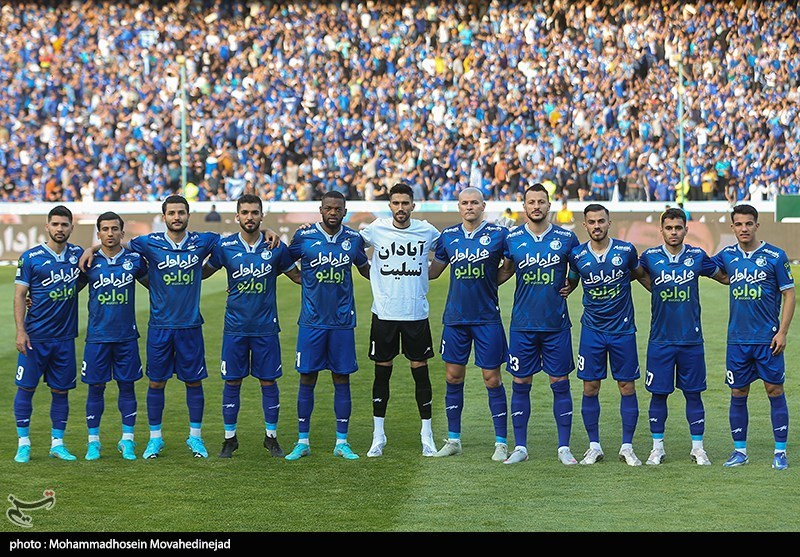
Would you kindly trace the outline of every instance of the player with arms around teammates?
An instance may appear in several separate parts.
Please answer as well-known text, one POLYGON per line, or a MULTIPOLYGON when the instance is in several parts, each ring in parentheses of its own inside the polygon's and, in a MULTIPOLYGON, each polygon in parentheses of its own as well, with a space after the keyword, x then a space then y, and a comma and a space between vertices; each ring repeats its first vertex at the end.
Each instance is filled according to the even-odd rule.
POLYGON ((429 278, 438 278, 449 263, 451 269, 448 293, 443 315, 443 328, 440 352, 445 363, 446 380, 445 408, 448 424, 448 438, 435 457, 462 455, 461 436, 461 417, 464 404, 464 384, 468 360, 474 343, 475 365, 481 368, 495 434, 495 448, 491 460, 504 461, 507 457, 507 399, 499 367, 507 359, 507 341, 501 318, 498 295, 498 269, 503 259, 504 242, 509 230, 504 226, 484 221, 485 202, 481 191, 469 186, 458 194, 458 206, 463 222, 443 230, 436 244, 435 256, 429 267, 429 278))
POLYGON ((234 451, 238 449, 237 424, 241 400, 240 392, 243 379, 249 375, 259 379, 262 395, 262 404, 265 420, 264 446, 272 457, 284 457, 277 438, 277 426, 279 415, 280 397, 277 379, 283 375, 279 337, 280 328, 278 319, 276 281, 279 274, 297 277, 298 272, 285 244, 272 248, 266 242, 260 229, 263 218, 262 200, 257 196, 246 193, 238 199, 235 219, 241 228, 240 232, 219 239, 204 267, 204 279, 221 268, 226 268, 228 285, 221 358, 221 376, 224 381, 222 407, 225 438, 218 457, 231 458, 234 451))
MULTIPOLYGON (((204 409, 204 398, 202 382, 208 375, 206 366, 200 302, 203 263, 220 237, 216 232, 188 232, 189 204, 182 195, 170 195, 162 202, 162 217, 167 228, 166 232, 155 232, 136 237, 128 245, 129 249, 143 256, 148 264, 148 275, 150 314, 146 347, 148 386, 147 403, 150 437, 142 458, 158 458, 165 445, 162 435, 162 419, 165 402, 165 385, 174 374, 185 384, 190 426, 186 442, 195 458, 208 458, 208 453, 201 435, 204 409)), ((91 264, 95 246, 80 261, 84 268, 91 264)))
POLYGON ((579 244, 576 234, 549 222, 550 203, 549 194, 543 185, 535 183, 526 190, 523 198, 524 208, 528 222, 512 230, 506 239, 504 256, 507 262, 500 271, 499 281, 503 282, 516 272, 516 283, 510 328, 509 356, 506 369, 513 377, 511 405, 512 422, 515 438, 515 449, 504 463, 513 464, 528 460, 527 433, 531 410, 530 394, 534 375, 540 371, 547 373, 553 396, 553 412, 557 428, 558 444, 557 457, 564 466, 578 464, 569 447, 572 427, 573 406, 569 380, 569 375, 575 368, 572 352, 571 325, 565 293, 569 268, 568 260, 571 250, 579 244))
POLYGON ((29 462, 31 449, 29 434, 33 395, 40 379, 47 383, 52 395, 50 413, 52 425, 50 457, 71 461, 76 460, 64 444, 64 435, 69 413, 68 392, 76 387, 76 362, 75 339, 78 335, 78 292, 87 284, 78 265, 83 249, 67 242, 74 228, 72 211, 60 204, 49 211, 45 227, 49 237, 47 241, 24 252, 19 259, 15 282, 14 305, 14 316, 16 327, 16 347, 19 353, 15 378, 17 389, 14 401, 14 410, 18 435, 18 447, 14 461, 21 463, 29 462), (27 308, 27 299, 30 294, 31 305, 27 308))
POLYGON ((315 401, 314 392, 320 370, 330 370, 334 388, 333 405, 336 423, 336 438, 333 454, 350 461, 360 458, 347 442, 352 405, 349 377, 358 370, 355 339, 356 313, 353 289, 352 266, 355 265, 361 275, 369 279, 370 266, 365 253, 363 240, 358 232, 341 224, 347 212, 345 198, 340 192, 329 191, 322 196, 320 210, 321 222, 296 230, 289 247, 293 262, 299 259, 301 267, 302 298, 298 326, 295 366, 300 375, 297 403, 298 425, 298 441, 285 459, 293 461, 311 454, 309 434, 315 401))
POLYGON ((578 356, 577 377, 583 381, 582 416, 590 444, 580 464, 591 465, 604 458, 599 433, 600 399, 599 394, 602 380, 606 378, 609 364, 620 393, 620 412, 622 424, 622 443, 618 457, 630 466, 640 466, 641 462, 634 452, 632 444, 639 413, 634 381, 640 377, 633 303, 631 292, 631 280, 643 277, 645 272, 639 264, 637 250, 631 243, 609 237, 611 222, 608 210, 601 204, 589 204, 584 209, 584 227, 591 239, 572 250, 569 259, 571 272, 570 283, 575 286, 574 276, 579 276, 583 291, 582 302, 584 306, 578 356))
POLYGON ((370 279, 373 297, 369 358, 375 362, 375 375, 373 385, 373 439, 367 457, 380 457, 387 442, 384 426, 386 411, 390 393, 390 381, 394 358, 399 354, 401 341, 404 355, 409 361, 415 385, 415 398, 422 423, 421 432, 422 455, 433 458, 437 451, 433 438, 431 425, 432 407, 432 390, 427 362, 433 355, 427 295, 429 287, 429 253, 433 252, 440 233, 435 227, 426 221, 410 218, 415 206, 411 186, 401 182, 392 186, 389 193, 391 218, 378 218, 360 232, 367 246, 374 247, 371 259, 370 279))
POLYGON ((699 295, 699 278, 704 275, 727 285, 727 276, 713 262, 704 250, 684 243, 688 230, 686 215, 681 208, 669 208, 660 216, 660 229, 664 241, 663 245, 647 249, 640 255, 639 262, 646 274, 640 281, 651 293, 651 322, 647 353, 645 387, 651 394, 649 409, 649 422, 653 445, 646 465, 660 465, 665 457, 664 443, 665 425, 668 415, 667 398, 677 388, 682 391, 686 404, 685 413, 689 426, 692 446, 689 457, 699 465, 711 465, 710 460, 704 448, 705 414, 701 393, 706 390, 706 370, 699 295))
POLYGON ((88 320, 81 373, 81 381, 87 384, 86 417, 89 438, 85 460, 95 460, 101 457, 100 424, 105 405, 104 396, 106 384, 113 379, 118 384, 118 406, 122 422, 122 436, 116 447, 125 460, 135 460, 134 430, 137 412, 137 403, 134 384, 143 377, 138 341, 140 336, 136 321, 135 293, 137 279, 146 282, 147 264, 141 256, 122 247, 121 243, 124 236, 124 223, 122 218, 114 212, 105 212, 98 217, 96 225, 100 248, 86 274, 89 287, 88 320))
POLYGON ((784 392, 785 372, 784 352, 787 344, 787 337, 795 309, 795 288, 788 257, 782 249, 757 239, 758 211, 749 204, 735 205, 731 213, 731 227, 738 242, 723 249, 713 257, 713 262, 728 274, 730 286, 726 363, 726 381, 731 390, 729 417, 734 447, 731 457, 722 465, 731 467, 748 464, 747 445, 749 418, 747 403, 751 384, 758 379, 762 379, 769 400, 774 442, 773 469, 782 470, 788 467, 786 453, 789 419, 789 412, 784 392))

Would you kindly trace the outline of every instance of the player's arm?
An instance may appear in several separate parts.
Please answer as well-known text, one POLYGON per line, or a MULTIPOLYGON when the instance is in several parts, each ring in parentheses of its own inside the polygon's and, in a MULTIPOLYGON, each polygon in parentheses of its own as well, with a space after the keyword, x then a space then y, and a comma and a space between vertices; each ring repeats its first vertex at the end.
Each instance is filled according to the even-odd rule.
POLYGON ((717 273, 712 276, 711 278, 722 284, 726 285, 730 284, 729 276, 725 270, 719 267, 717 273))
POLYGON ((795 289, 792 287, 782 291, 783 300, 781 318, 779 331, 775 335, 772 340, 770 345, 773 355, 778 355, 786 349, 788 332, 792 321, 795 308, 795 289))
POLYGON ((368 280, 370 280, 370 275, 371 265, 368 260, 366 263, 358 267, 357 268, 359 272, 359 274, 368 280))
POLYGON ((301 278, 301 274, 300 270, 297 265, 293 265, 287 270, 283 273, 293 282, 297 284, 302 284, 301 278))
POLYGON ((565 298, 566 298, 576 289, 579 282, 579 275, 570 268, 567 275, 564 286, 559 290, 560 295, 565 298))
POLYGON ((512 260, 504 257, 502 264, 498 269, 497 280, 498 285, 502 284, 509 280, 514 273, 514 265, 512 260))
POLYGON ((27 350, 32 348, 25 326, 25 317, 27 309, 26 304, 26 299, 28 296, 29 286, 16 283, 14 295, 14 316, 16 327, 16 348, 22 355, 27 355, 27 350))
POLYGON ((637 280, 648 292, 652 292, 651 286, 651 278, 649 273, 645 272, 642 276, 637 278, 637 280))
POLYGON ((631 270, 631 278, 635 279, 640 282, 647 274, 646 270, 641 265, 637 265, 637 267, 631 270))
POLYGON ((218 269, 210 264, 207 260, 203 265, 202 272, 201 276, 203 280, 213 275, 218 269))
POLYGON ((440 261, 434 258, 429 265, 429 279, 433 280, 440 277, 443 271, 447 267, 447 263, 440 261))
POLYGON ((264 239, 268 244, 271 250, 277 248, 281 241, 279 234, 268 228, 262 231, 264 239))

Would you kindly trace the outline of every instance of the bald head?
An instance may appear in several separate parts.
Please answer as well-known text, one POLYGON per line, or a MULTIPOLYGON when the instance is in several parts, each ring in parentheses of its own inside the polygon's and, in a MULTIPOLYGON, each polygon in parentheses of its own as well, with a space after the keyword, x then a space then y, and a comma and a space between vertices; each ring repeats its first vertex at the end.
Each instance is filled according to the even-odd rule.
POLYGON ((458 207, 464 224, 471 228, 480 224, 483 220, 483 216, 486 204, 482 193, 479 189, 472 187, 467 187, 458 194, 458 207))

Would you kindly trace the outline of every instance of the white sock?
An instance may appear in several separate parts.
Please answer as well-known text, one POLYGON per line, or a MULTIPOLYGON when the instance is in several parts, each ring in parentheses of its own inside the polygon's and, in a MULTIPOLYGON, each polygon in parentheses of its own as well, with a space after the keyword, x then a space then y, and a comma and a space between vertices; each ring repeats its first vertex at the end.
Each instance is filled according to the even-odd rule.
POLYGON ((201 428, 190 427, 190 431, 189 435, 193 437, 201 437, 201 428))
POLYGON ((602 452, 602 450, 601 446, 599 442, 590 442, 590 449, 593 449, 602 452))
POLYGON ((31 445, 30 438, 27 436, 23 437, 19 437, 18 440, 18 445, 19 447, 24 446, 29 446, 31 445))
POLYGON ((62 446, 64 444, 63 439, 59 438, 51 438, 51 448, 54 448, 58 446, 62 446))
POLYGON ((384 425, 385 417, 381 417, 373 416, 374 429, 373 434, 373 438, 379 438, 385 435, 384 429, 384 425))
POLYGON ((99 435, 88 435, 88 441, 91 442, 95 442, 93 441, 99 442, 100 440, 100 439, 99 435))
POLYGON ((229 439, 235 437, 236 435, 236 430, 227 430, 227 428, 224 432, 224 437, 225 439, 229 439))
POLYGON ((150 439, 158 438, 162 438, 162 433, 161 429, 156 429, 154 430, 150 430, 150 439))
POLYGON ((703 441, 702 439, 698 440, 692 440, 692 448, 695 449, 702 449, 704 448, 703 441))
POLYGON ((421 435, 423 436, 427 436, 432 435, 432 428, 431 424, 432 420, 430 419, 422 419, 422 424, 421 435))
POLYGON ((663 438, 657 439, 653 438, 653 448, 654 450, 659 449, 663 450, 664 448, 664 442, 663 438))

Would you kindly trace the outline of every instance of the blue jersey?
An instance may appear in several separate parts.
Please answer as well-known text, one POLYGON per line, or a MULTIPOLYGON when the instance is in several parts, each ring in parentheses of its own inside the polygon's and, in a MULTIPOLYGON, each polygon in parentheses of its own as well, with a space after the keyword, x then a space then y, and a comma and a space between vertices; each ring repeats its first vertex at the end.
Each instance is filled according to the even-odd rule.
POLYGON ((207 232, 187 232, 180 244, 175 244, 165 233, 159 232, 136 237, 128 244, 131 250, 141 254, 147 260, 148 266, 150 305, 149 327, 168 329, 194 328, 204 324, 199 307, 200 301, 203 262, 221 236, 217 233, 207 232))
POLYGON ((782 249, 762 241, 760 246, 752 252, 746 253, 737 245, 728 246, 713 257, 713 262, 728 274, 730 282, 728 344, 770 344, 780 325, 781 291, 795 287, 787 254, 782 249))
POLYGON ((583 326, 602 333, 619 334, 627 334, 636 332, 633 302, 631 292, 631 272, 638 267, 638 256, 636 248, 630 243, 616 239, 611 239, 605 253, 597 254, 591 250, 589 241, 573 249, 569 258, 571 270, 580 276, 583 289, 582 301, 584 309, 581 321, 583 326))
POLYGON ((263 336, 276 334, 280 331, 276 298, 276 280, 279 275, 294 266, 286 245, 281 242, 273 251, 261 236, 257 243, 251 247, 241 236, 241 232, 220 239, 215 246, 208 261, 208 265, 216 269, 224 267, 227 272, 228 283, 226 309, 224 321, 224 333, 242 336, 263 336))
POLYGON ((59 255, 44 244, 34 247, 23 253, 19 260, 15 283, 28 287, 32 304, 27 310, 25 318, 25 329, 30 339, 40 341, 44 340, 53 341, 72 339, 78 337, 78 292, 85 283, 85 276, 79 271, 78 262, 83 252, 81 247, 68 243, 59 255))
POLYGON ((443 230, 436 243, 435 260, 451 266, 449 289, 443 315, 443 324, 448 325, 464 325, 500 323, 501 319, 498 296, 497 271, 502 259, 505 239, 508 233, 507 228, 484 221, 472 232, 467 232, 461 223, 443 230))
POLYGON ((699 276, 712 277, 719 269, 703 249, 685 245, 678 255, 671 255, 663 245, 644 250, 638 262, 649 275, 651 280, 651 311, 650 342, 684 345, 702 344, 701 308, 699 298, 699 276))
POLYGON ((333 237, 329 235, 322 229, 321 224, 317 223, 312 227, 296 231, 289 247, 292 258, 301 262, 302 299, 298 325, 326 329, 351 329, 356 327, 356 309, 354 300, 352 276, 352 264, 361 267, 368 262, 362 238, 358 232, 344 225, 333 237))
POLYGON ((569 255, 579 242, 574 232, 551 224, 541 236, 536 236, 525 224, 517 227, 509 233, 505 243, 504 257, 514 262, 516 283, 510 328, 511 331, 558 331, 571 328, 571 321, 568 312, 566 299, 559 292, 566 282, 569 255))
POLYGON ((140 254, 124 249, 109 259, 101 249, 96 253, 91 267, 86 273, 89 287, 88 322, 85 343, 108 343, 125 341, 139 338, 135 315, 136 311, 135 298, 136 280, 147 273, 147 265, 140 254))

